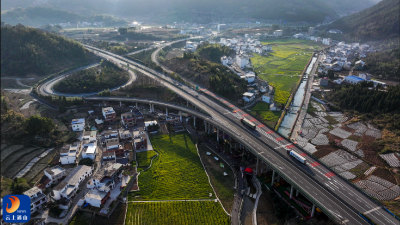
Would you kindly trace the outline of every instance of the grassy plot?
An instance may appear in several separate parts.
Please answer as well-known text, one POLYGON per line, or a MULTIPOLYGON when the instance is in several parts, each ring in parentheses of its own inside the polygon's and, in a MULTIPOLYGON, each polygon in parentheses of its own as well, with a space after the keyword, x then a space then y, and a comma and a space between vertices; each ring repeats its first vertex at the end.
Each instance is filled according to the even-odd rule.
POLYGON ((93 215, 92 213, 84 212, 82 211, 78 211, 75 215, 71 222, 70 221, 69 225, 85 225, 89 224, 93 215))
POLYGON ((215 198, 215 196, 209 197, 209 193, 214 193, 210 185, 207 177, 197 154, 197 151, 190 137, 187 133, 182 133, 178 134, 169 134, 152 137, 151 140, 153 147, 159 154, 152 162, 152 166, 149 170, 142 172, 138 178, 140 192, 130 193, 128 197, 130 201, 135 200, 163 200, 204 199, 215 198))
POLYGON ((191 201, 187 202, 183 201, 175 201, 171 202, 151 202, 147 203, 141 202, 129 203, 125 223, 134 225, 145 224, 159 225, 172 224, 179 225, 183 224, 188 225, 200 224, 205 225, 215 225, 230 224, 230 220, 227 214, 223 210, 221 206, 218 202, 210 201, 191 201))
POLYGON ((300 77, 296 76, 278 75, 270 75, 260 74, 259 77, 264 80, 269 82, 274 88, 275 90, 274 97, 274 101, 281 104, 285 104, 287 100, 290 96, 292 89, 296 87, 296 84, 300 77))
POLYGON ((137 171, 139 172, 149 167, 151 163, 152 158, 156 156, 158 154, 154 151, 143 151, 145 152, 140 152, 136 154, 138 165, 138 169, 137 171))
POLYGON ((279 120, 281 113, 280 111, 269 111, 269 104, 268 104, 264 102, 260 102, 255 106, 253 108, 251 114, 257 116, 261 118, 262 122, 273 128, 278 120, 279 120))
POLYGON ((199 148, 199 153, 203 163, 204 163, 207 173, 209 176, 212 184, 215 190, 225 209, 229 212, 231 212, 233 204, 235 189, 234 190, 235 182, 235 178, 233 173, 230 167, 225 162, 221 161, 217 161, 213 158, 216 156, 219 157, 211 151, 205 146, 201 145, 199 148), (223 167, 219 166, 221 162, 225 166, 223 167), (225 171, 228 175, 226 176, 222 175, 225 171), (211 153, 211 155, 206 155, 207 151, 211 153))

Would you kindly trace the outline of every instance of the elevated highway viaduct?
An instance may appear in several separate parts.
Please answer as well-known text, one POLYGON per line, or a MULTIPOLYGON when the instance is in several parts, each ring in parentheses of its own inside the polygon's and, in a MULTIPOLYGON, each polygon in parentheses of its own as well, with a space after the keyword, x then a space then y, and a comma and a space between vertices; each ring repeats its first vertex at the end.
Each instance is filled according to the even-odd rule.
MULTIPOLYGON (((149 68, 140 64, 109 52, 89 46, 85 46, 90 50, 103 57, 110 59, 115 63, 128 65, 138 71, 156 80, 173 91, 192 104, 208 113, 211 116, 206 119, 206 123, 211 124, 227 133, 257 156, 259 163, 264 163, 291 184, 295 189, 299 191, 325 213, 336 222, 340 224, 369 224, 366 220, 360 216, 360 213, 368 217, 378 224, 399 224, 398 220, 388 212, 378 203, 370 198, 337 174, 310 156, 304 151, 288 141, 229 102, 205 89, 202 90, 208 96, 200 94, 191 88, 149 68), (302 164, 286 154, 287 149, 293 150, 304 156, 307 160, 307 165, 302 164), (244 116, 258 125, 255 131, 243 125, 239 120, 244 116), (237 113, 232 113, 233 109, 237 113), (215 100, 219 101, 217 104, 215 100)), ((126 99, 118 99, 115 101, 126 101, 126 99)))

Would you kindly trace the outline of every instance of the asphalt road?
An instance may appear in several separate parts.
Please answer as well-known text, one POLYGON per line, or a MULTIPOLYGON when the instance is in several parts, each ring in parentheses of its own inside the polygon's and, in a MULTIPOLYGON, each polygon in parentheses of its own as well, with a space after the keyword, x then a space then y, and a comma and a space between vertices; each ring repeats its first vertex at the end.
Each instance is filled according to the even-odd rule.
MULTIPOLYGON (((77 68, 64 74, 62 74, 42 84, 38 87, 38 91, 43 95, 54 95, 70 97, 83 97, 97 94, 102 91, 97 92, 87 93, 78 93, 74 94, 68 93, 61 93, 53 90, 53 86, 58 82, 65 78, 74 72, 81 70, 87 69, 98 66, 99 64, 100 63, 96 63, 86 66, 77 68)), ((129 85, 136 80, 137 76, 136 75, 133 71, 129 70, 128 71, 128 72, 130 76, 129 80, 123 85, 110 89, 110 91, 114 91, 122 87, 128 86, 129 85)))
POLYGON ((272 167, 286 180, 293 185, 306 197, 311 200, 329 216, 339 223, 346 224, 368 224, 364 219, 359 216, 359 213, 363 213, 379 224, 399 224, 398 220, 381 208, 381 206, 352 186, 342 178, 338 177, 333 171, 317 162, 300 149, 244 112, 232 104, 220 97, 204 89, 202 90, 209 96, 201 95, 196 91, 178 82, 163 74, 157 72, 144 66, 122 57, 90 46, 85 47, 94 50, 101 56, 107 58, 111 58, 118 63, 128 63, 137 70, 148 76, 158 80, 162 84, 211 115, 209 122, 219 127, 234 138, 242 143, 258 157, 272 167), (287 149, 294 150, 303 155, 307 160, 307 165, 304 165, 286 154, 287 149), (253 130, 243 125, 239 120, 244 117, 252 121, 257 125, 257 129, 253 130), (220 102, 219 105, 209 98, 214 98, 220 102), (238 110, 234 114, 232 110, 238 110))

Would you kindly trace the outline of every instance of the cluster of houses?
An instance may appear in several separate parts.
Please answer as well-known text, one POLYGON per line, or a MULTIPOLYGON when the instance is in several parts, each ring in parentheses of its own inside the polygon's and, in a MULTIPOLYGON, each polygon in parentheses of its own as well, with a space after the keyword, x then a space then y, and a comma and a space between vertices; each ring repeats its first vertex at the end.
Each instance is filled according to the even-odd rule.
POLYGON ((347 44, 344 42, 339 42, 338 44, 330 48, 329 52, 326 52, 324 56, 325 58, 323 62, 319 67, 318 72, 326 72, 329 70, 337 71, 346 70, 351 70, 351 69, 360 71, 364 69, 366 63, 361 59, 366 57, 368 53, 373 52, 377 52, 372 46, 365 44, 360 45, 359 43, 353 43, 347 44), (352 69, 352 62, 355 58, 359 58, 361 60, 356 61, 352 69))
POLYGON ((222 38, 220 40, 220 44, 223 45, 227 46, 237 52, 246 53, 256 53, 262 55, 268 54, 268 53, 272 51, 272 46, 270 45, 262 45, 260 41, 256 39, 251 38, 247 33, 243 38, 234 38, 230 39, 222 38))
MULTIPOLYGON (((323 62, 319 64, 318 73, 326 73, 330 70, 337 72, 344 70, 350 71, 348 76, 346 76, 341 79, 334 80, 334 83, 340 84, 344 81, 350 84, 356 84, 360 82, 367 81, 372 81, 376 85, 380 84, 385 87, 387 85, 383 82, 377 81, 371 79, 371 74, 366 73, 362 72, 365 68, 365 63, 363 60, 367 55, 368 53, 377 52, 372 46, 366 44, 352 43, 347 44, 344 42, 340 42, 336 45, 331 47, 324 55, 323 62), (352 61, 356 58, 360 59, 352 65, 352 61)), ((328 78, 320 79, 320 86, 328 86, 328 78)))
MULTIPOLYGON (((71 129, 75 131, 81 131, 82 135, 80 140, 73 143, 64 145, 60 151, 60 164, 44 170, 44 175, 37 185, 23 193, 27 195, 31 198, 31 213, 32 213, 43 207, 44 203, 47 203, 48 199, 58 204, 60 209, 67 209, 71 206, 72 200, 83 186, 86 185, 87 189, 81 202, 85 202, 95 207, 103 207, 106 203, 114 189, 119 188, 118 184, 122 179, 123 167, 129 165, 129 161, 132 160, 134 150, 145 150, 148 145, 148 137, 144 127, 134 129, 131 127, 144 121, 144 115, 137 109, 133 108, 128 112, 122 113, 120 118, 121 128, 117 129, 108 129, 97 136, 97 130, 85 131, 85 118, 73 119, 71 123, 71 129), (97 161, 104 165, 97 170, 92 166, 78 165, 79 160, 89 158, 97 161), (52 188, 50 193, 47 197, 44 193, 45 188, 52 188), (73 167, 65 170, 64 165, 72 165, 73 167)), ((102 119, 95 119, 108 122, 116 121, 116 113, 112 107, 103 107, 101 111, 102 119)), ((93 111, 89 111, 89 115, 93 115, 93 111)))

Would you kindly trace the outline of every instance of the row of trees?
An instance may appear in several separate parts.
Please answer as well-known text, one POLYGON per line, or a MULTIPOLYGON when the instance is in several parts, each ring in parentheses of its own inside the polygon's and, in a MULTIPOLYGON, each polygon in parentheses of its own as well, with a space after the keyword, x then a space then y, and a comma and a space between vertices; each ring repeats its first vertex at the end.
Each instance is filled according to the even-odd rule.
POLYGON ((65 93, 86 93, 97 92, 106 89, 113 88, 119 86, 123 84, 129 80, 129 74, 125 71, 115 66, 111 63, 107 61, 102 60, 99 68, 93 68, 76 72, 59 82, 54 86, 54 90, 58 92, 65 93))
POLYGON ((400 86, 388 86, 386 90, 381 90, 381 86, 374 87, 373 82, 361 82, 361 83, 354 85, 339 86, 333 89, 333 94, 330 99, 338 104, 341 108, 349 110, 355 110, 363 113, 378 112, 388 113, 400 110, 400 106, 399 102, 400 96, 400 86))
POLYGON ((88 51, 79 43, 75 41, 53 33, 45 32, 39 29, 28 27, 19 24, 15 26, 5 25, 1 27, 1 70, 2 76, 24 76, 28 74, 47 75, 71 66, 71 64, 79 63, 83 63, 87 61, 89 57, 88 51))

